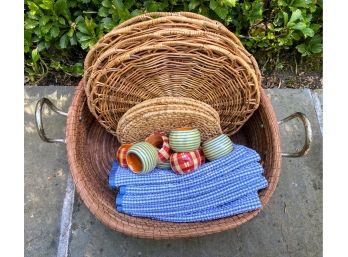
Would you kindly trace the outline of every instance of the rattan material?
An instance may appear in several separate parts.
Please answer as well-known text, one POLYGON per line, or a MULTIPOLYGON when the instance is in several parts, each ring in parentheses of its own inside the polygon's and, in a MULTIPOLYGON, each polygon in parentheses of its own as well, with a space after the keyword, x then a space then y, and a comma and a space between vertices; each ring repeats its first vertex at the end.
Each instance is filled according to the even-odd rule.
POLYGON ((103 37, 88 54, 85 60, 85 70, 84 79, 89 108, 93 114, 104 127, 114 135, 119 120, 125 111, 138 103, 148 99, 164 96, 179 96, 188 97, 202 101, 214 107, 220 115, 222 128, 225 134, 231 134, 236 133, 258 106, 259 102, 260 73, 255 60, 243 47, 235 35, 227 30, 222 24, 199 15, 188 13, 149 13, 135 18, 120 25, 103 37))
POLYGON ((204 104, 200 104, 199 101, 195 101, 195 105, 191 105, 186 103, 174 103, 168 104, 172 98, 170 98, 168 103, 164 97, 158 99, 156 98, 145 101, 137 105, 130 109, 123 115, 118 124, 116 132, 118 139, 121 143, 133 143, 143 141, 148 136, 155 131, 167 133, 174 129, 182 127, 187 127, 198 128, 201 133, 201 139, 204 141, 222 134, 217 112, 212 108, 204 104))
MULTIPOLYGON (((108 187, 108 174, 118 145, 117 138, 108 133, 95 119, 88 109, 85 92, 81 83, 77 89, 72 104, 69 110, 66 130, 67 138, 67 153, 71 172, 76 189, 87 208, 103 223, 109 228, 132 236, 157 239, 169 239, 200 236, 220 232, 237 227, 256 216, 260 210, 216 220, 206 222, 178 223, 162 222, 144 218, 137 218, 120 213, 115 210, 115 196, 116 192, 108 187)), ((246 145, 254 149, 260 154, 265 172, 269 185, 266 189, 260 191, 259 196, 264 207, 271 197, 277 185, 280 173, 281 161, 281 152, 278 125, 273 109, 265 93, 261 89, 261 99, 259 107, 238 133, 232 136, 233 142, 246 145)))
POLYGON ((136 111, 143 110, 141 109, 146 107, 153 106, 162 106, 162 108, 166 108, 166 106, 171 105, 179 105, 185 107, 191 108, 198 111, 203 112, 207 114, 216 119, 216 121, 220 122, 220 118, 219 115, 216 110, 209 105, 203 102, 195 100, 190 98, 184 97, 157 97, 159 98, 155 98, 144 101, 134 106, 125 113, 128 115, 136 111))

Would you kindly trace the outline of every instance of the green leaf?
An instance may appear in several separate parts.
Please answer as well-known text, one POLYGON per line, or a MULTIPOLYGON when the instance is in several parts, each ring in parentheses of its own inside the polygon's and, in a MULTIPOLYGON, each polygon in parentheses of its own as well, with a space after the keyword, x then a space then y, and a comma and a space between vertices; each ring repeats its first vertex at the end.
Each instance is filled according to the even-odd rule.
POLYGON ((87 28, 90 33, 94 33, 94 28, 95 30, 96 25, 93 19, 93 18, 88 19, 86 16, 85 23, 87 28))
POLYGON ((292 38, 297 41, 301 39, 301 35, 295 31, 292 32, 294 33, 289 34, 289 37, 292 38))
POLYGON ((144 6, 148 12, 155 12, 159 11, 158 8, 158 4, 154 1, 145 1, 144 4, 144 6))
POLYGON ((60 70, 62 67, 59 61, 52 60, 50 64, 50 67, 56 70, 60 70))
POLYGON ((318 32, 318 30, 323 26, 320 24, 311 24, 310 27, 314 32, 314 33, 318 32))
POLYGON ((278 0, 278 5, 281 6, 287 6, 288 4, 288 2, 287 4, 285 0, 278 0))
POLYGON ((314 37, 310 39, 309 44, 310 48, 313 53, 318 53, 322 52, 322 38, 319 36, 318 35, 314 36, 314 37))
POLYGON ((77 45, 77 42, 76 35, 73 35, 70 39, 70 43, 73 47, 73 45, 77 45))
POLYGON ((60 38, 59 44, 60 48, 64 49, 68 46, 69 40, 69 39, 66 33, 60 38))
POLYGON ((288 22, 288 13, 283 11, 282 13, 283 15, 284 22, 284 26, 286 26, 288 22))
POLYGON ((41 33, 42 31, 42 34, 47 34, 50 30, 52 26, 52 23, 49 23, 41 27, 40 28, 41 33))
POLYGON ((296 10, 292 12, 292 14, 288 23, 289 24, 287 25, 292 24, 296 22, 294 21, 303 20, 303 16, 302 15, 301 10, 297 9, 296 10))
POLYGON ((91 38, 92 40, 92 37, 88 35, 87 35, 83 34, 85 35, 80 35, 78 38, 80 42, 89 41, 91 38))
POLYGON ((30 19, 26 19, 25 22, 25 29, 32 29, 36 27, 39 23, 38 21, 30 19))
POLYGON ((293 2, 292 0, 291 6, 301 8, 309 8, 309 3, 310 5, 312 1, 310 0, 294 0, 293 2))
POLYGON ((124 6, 126 9, 130 9, 135 3, 137 1, 133 0, 125 0, 124 2, 124 6))
POLYGON ((317 6, 315 5, 311 5, 309 9, 311 13, 313 13, 317 10, 317 6))
POLYGON ((107 17, 109 14, 109 9, 105 8, 106 7, 103 7, 99 8, 98 12, 98 16, 103 17, 107 17))
POLYGON ((297 48, 298 52, 302 54, 302 56, 306 56, 310 54, 307 49, 305 44, 301 44, 297 46, 296 45, 296 50, 297 48))
MULTIPOLYGON (((130 13, 129 13, 128 9, 126 9, 124 5, 122 0, 113 0, 113 3, 115 6, 119 16, 122 20, 125 20, 129 18, 130 17, 130 13)), ((145 7, 145 2, 144 5, 145 7)))
POLYGON ((79 31, 83 33, 88 34, 90 33, 89 30, 88 30, 86 25, 85 22, 81 22, 77 24, 77 27, 79 31))
POLYGON ((35 3, 31 1, 27 1, 27 4, 29 8, 30 12, 33 16, 35 15, 37 11, 39 11, 40 8, 35 3))
POLYGON ((301 30, 301 31, 307 27, 307 26, 304 22, 300 22, 295 24, 291 26, 289 26, 289 27, 295 30, 301 30))
POLYGON ((55 38, 59 35, 60 29, 59 31, 59 27, 55 26, 53 26, 50 31, 50 35, 54 38, 55 38))
POLYGON ((190 1, 190 2, 188 6, 190 11, 196 9, 201 3, 201 1, 199 0, 194 0, 190 1))
POLYGON ((243 4, 242 2, 242 8, 245 12, 246 11, 250 10, 251 6, 252 5, 248 2, 244 2, 243 4))
POLYGON ((64 16, 69 20, 70 13, 68 7, 66 0, 57 0, 55 4, 54 5, 54 9, 57 15, 62 15, 64 16))
POLYGON ((223 0, 222 2, 226 5, 231 7, 235 7, 236 5, 236 0, 223 0))
POLYGON ((210 2, 209 7, 213 10, 215 11, 217 7, 218 9, 219 5, 218 5, 217 1, 213 0, 210 0, 210 2))
POLYGON ((320 43, 314 43, 316 44, 312 44, 311 47, 311 51, 314 53, 318 53, 322 52, 322 44, 320 43))
POLYGON ((76 74, 81 75, 83 74, 83 64, 81 63, 77 63, 75 64, 74 64, 72 68, 72 72, 76 74))
POLYGON ((64 18, 63 17, 59 17, 58 20, 60 24, 65 25, 66 23, 64 18))
POLYGON ((41 26, 43 26, 47 24, 50 19, 50 17, 45 15, 43 16, 41 16, 39 20, 40 27, 41 26))
POLYGON ((308 37, 313 37, 314 36, 314 32, 311 28, 307 27, 308 28, 304 28, 302 31, 303 35, 304 33, 305 38, 308 37))
POLYGON ((42 9, 51 10, 53 6, 53 0, 43 0, 43 3, 39 5, 42 9))
POLYGON ((223 7, 217 7, 214 11, 221 19, 225 19, 228 13, 228 9, 227 9, 223 7))
POLYGON ((102 2, 102 6, 106 8, 110 8, 111 6, 112 5, 110 0, 103 0, 102 2))
POLYGON ((85 22, 84 21, 84 19, 81 15, 79 16, 75 19, 75 23, 85 22))
POLYGON ((143 11, 136 9, 135 10, 131 12, 131 15, 132 17, 137 16, 143 13, 141 12, 143 11))
POLYGON ((68 37, 72 37, 74 34, 75 30, 72 28, 71 27, 67 34, 68 37))
POLYGON ((33 62, 36 63, 40 58, 40 54, 39 56, 38 49, 36 48, 33 50, 32 50, 31 54, 33 62))
POLYGON ((109 30, 113 29, 116 25, 116 23, 109 17, 107 17, 101 20, 101 22, 102 26, 106 29, 109 30))
POLYGON ((37 48, 39 52, 46 49, 46 46, 45 41, 40 42, 37 46, 37 48))

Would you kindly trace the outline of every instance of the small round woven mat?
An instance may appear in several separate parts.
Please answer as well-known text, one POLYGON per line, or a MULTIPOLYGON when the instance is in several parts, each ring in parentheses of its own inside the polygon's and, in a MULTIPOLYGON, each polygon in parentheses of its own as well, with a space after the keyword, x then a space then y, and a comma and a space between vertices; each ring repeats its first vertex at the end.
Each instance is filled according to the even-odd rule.
POLYGON ((159 97, 157 98, 149 99, 134 106, 130 109, 127 111, 127 115, 137 112, 142 109, 146 107, 150 107, 161 106, 160 108, 166 108, 166 106, 172 105, 187 106, 195 110, 203 112, 208 114, 216 119, 216 121, 220 122, 220 118, 219 115, 216 110, 209 105, 205 103, 191 98, 183 97, 159 97))
POLYGON ((199 107, 199 102, 195 100, 195 105, 193 106, 186 103, 177 103, 171 102, 172 98, 168 98, 168 103, 167 105, 164 97, 157 99, 157 98, 146 101, 128 110, 119 121, 116 133, 118 140, 122 143, 133 143, 143 141, 144 139, 155 131, 167 133, 174 129, 182 127, 187 127, 198 128, 201 133, 201 137, 203 141, 207 140, 222 133, 217 113, 213 108, 203 104, 199 107))

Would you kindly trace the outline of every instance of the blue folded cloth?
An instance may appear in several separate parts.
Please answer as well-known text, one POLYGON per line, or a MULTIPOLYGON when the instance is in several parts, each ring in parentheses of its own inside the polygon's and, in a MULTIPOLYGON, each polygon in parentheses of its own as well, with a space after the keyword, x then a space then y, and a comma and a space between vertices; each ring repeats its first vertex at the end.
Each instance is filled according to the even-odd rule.
POLYGON ((150 195, 154 198, 159 199, 158 197, 167 198, 167 195, 173 195, 175 191, 176 197, 185 196, 189 195, 193 193, 203 193, 207 190, 212 189, 215 187, 243 177, 254 176, 257 174, 263 174, 263 169, 261 165, 254 162, 255 163, 248 164, 244 166, 239 169, 233 171, 233 174, 225 174, 218 176, 218 175, 213 179, 203 176, 187 181, 184 183, 165 183, 157 185, 154 187, 150 187, 147 185, 128 185, 119 187, 119 191, 122 195, 126 193, 129 195, 137 194, 150 195))
POLYGON ((262 205, 259 199, 257 192, 254 192, 243 197, 237 200, 224 205, 219 206, 215 208, 204 211, 192 212, 188 214, 180 215, 161 215, 157 213, 133 213, 131 214, 124 211, 121 206, 117 208, 118 211, 132 215, 132 216, 145 217, 158 220, 172 222, 189 222, 206 221, 231 216, 258 209, 262 207, 262 205))
POLYGON ((143 199, 139 199, 139 201, 125 202, 123 200, 124 195, 118 193, 116 203, 117 207, 122 206, 123 211, 130 214, 134 214, 145 213, 143 214, 151 213, 177 215, 182 215, 187 214, 193 211, 201 211, 215 208, 218 206, 223 205, 236 200, 250 193, 256 192, 261 189, 265 188, 267 185, 267 180, 263 176, 259 176, 246 181, 240 184, 231 186, 228 185, 221 188, 217 188, 206 195, 201 195, 197 197, 192 197, 181 200, 174 199, 169 201, 156 203, 154 202, 149 203, 143 199))
POLYGON ((234 149, 230 154, 220 159, 203 164, 200 168, 193 172, 185 175, 178 175, 169 170, 156 169, 150 173, 145 175, 135 174, 128 169, 120 167, 116 161, 113 164, 112 169, 109 175, 109 186, 112 188, 118 188, 119 192, 116 198, 116 209, 121 212, 134 216, 144 217, 166 221, 175 222, 191 222, 215 219, 238 214, 260 208, 262 206, 258 196, 257 191, 268 186, 267 181, 263 175, 263 167, 257 162, 261 159, 257 152, 244 146, 235 144, 234 149))
MULTIPOLYGON (((220 177, 216 180, 213 180, 208 183, 198 185, 194 187, 189 188, 185 188, 175 191, 160 191, 156 190, 154 193, 144 194, 135 195, 131 193, 125 193, 120 191, 116 200, 117 205, 126 204, 142 204, 147 205, 153 203, 160 206, 162 202, 175 201, 182 200, 180 203, 182 204, 187 199, 194 197, 198 200, 199 197, 203 197, 206 202, 211 198, 213 199, 219 196, 219 193, 223 194, 229 192, 238 192, 246 189, 245 184, 251 183, 251 186, 256 185, 257 182, 262 182, 261 186, 263 186, 265 183, 267 187, 267 182, 264 177, 259 174, 261 174, 260 170, 255 170, 254 169, 255 173, 244 176, 226 176, 220 177)), ((125 188, 128 186, 121 186, 125 188)))
POLYGON ((169 170, 155 169, 150 174, 134 174, 130 169, 126 168, 120 167, 116 161, 113 164, 109 178, 109 187, 114 188, 124 185, 149 185, 169 183, 181 183, 198 179, 212 179, 230 172, 249 163, 255 163, 261 160, 257 152, 244 146, 235 144, 234 149, 230 154, 222 158, 206 163, 196 170, 195 171, 185 175, 178 175, 169 170))

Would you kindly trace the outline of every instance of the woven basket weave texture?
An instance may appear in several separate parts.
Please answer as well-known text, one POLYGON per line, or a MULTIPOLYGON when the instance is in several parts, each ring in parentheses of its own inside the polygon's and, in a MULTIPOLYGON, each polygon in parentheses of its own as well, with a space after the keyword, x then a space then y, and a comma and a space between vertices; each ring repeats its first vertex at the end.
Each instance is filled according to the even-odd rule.
POLYGON ((121 24, 103 37, 89 52, 85 60, 85 70, 84 79, 88 105, 92 113, 102 125, 112 134, 116 135, 117 124, 124 113, 133 106, 146 100, 163 96, 178 97, 187 97, 207 103, 217 111, 220 117, 220 122, 223 132, 229 135, 236 133, 258 107, 260 99, 260 92, 261 76, 256 62, 253 56, 246 51, 236 36, 220 23, 197 14, 181 12, 177 13, 149 13, 135 17, 121 24))
MULTIPOLYGON (((66 129, 67 139, 67 153, 71 172, 76 189, 84 203, 96 218, 108 227, 123 233, 137 237, 159 239, 169 239, 201 236, 223 231, 237 227, 255 217, 261 210, 250 212, 221 219, 204 222, 180 223, 162 222, 144 218, 138 218, 120 213, 115 210, 115 196, 116 192, 108 187, 108 174, 117 149, 119 145, 117 139, 105 130, 90 112, 86 102, 87 98, 81 81, 80 86, 76 88, 76 92, 69 110, 66 129)), ((271 103, 261 88, 261 99, 259 107, 238 133, 232 136, 233 142, 245 145, 257 151, 261 155, 262 163, 269 186, 258 193, 264 208, 271 197, 277 185, 280 173, 281 161, 281 151, 278 125, 271 103)))

